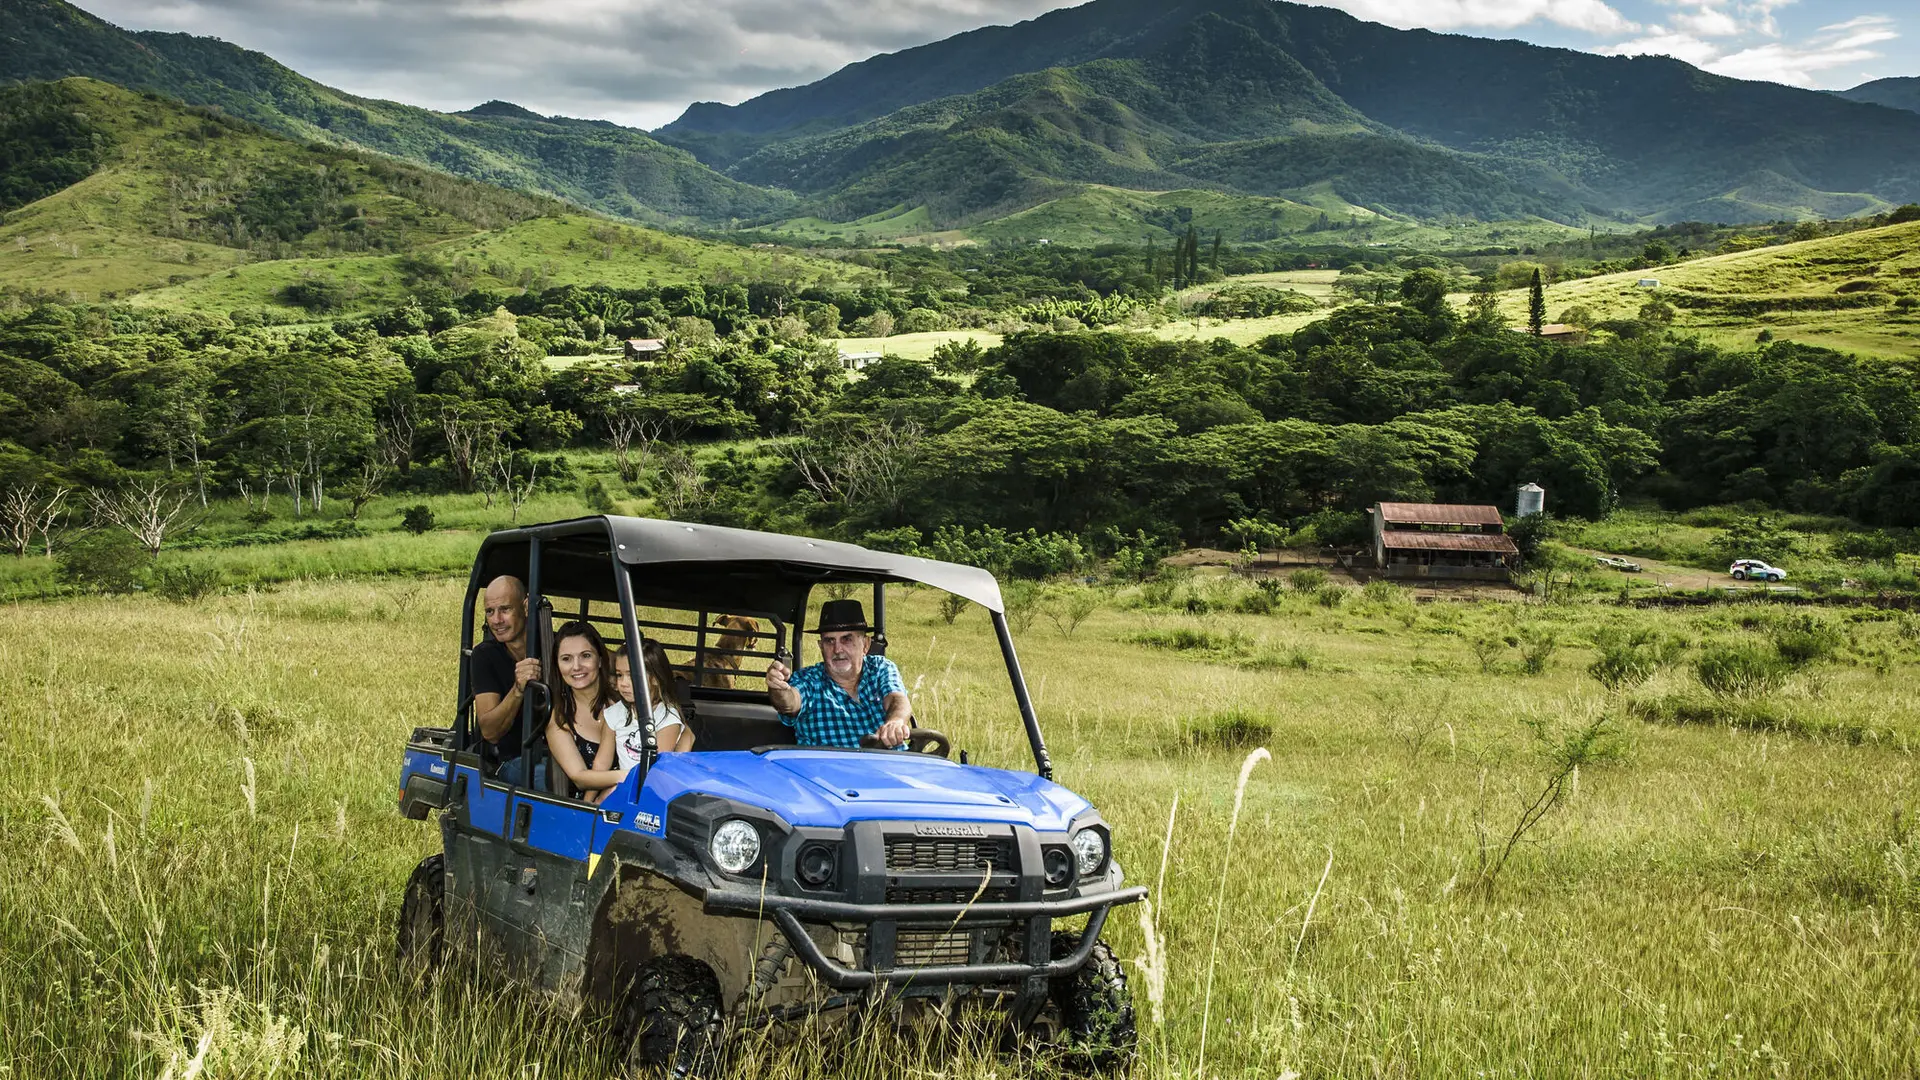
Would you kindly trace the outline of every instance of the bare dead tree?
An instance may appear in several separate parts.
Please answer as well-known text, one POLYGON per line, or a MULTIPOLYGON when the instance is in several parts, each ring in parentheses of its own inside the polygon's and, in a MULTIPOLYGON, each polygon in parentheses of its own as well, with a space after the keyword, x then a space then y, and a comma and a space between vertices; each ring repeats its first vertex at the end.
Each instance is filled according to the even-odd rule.
POLYGON ((10 487, 0 499, 0 534, 17 557, 24 557, 37 535, 42 542, 47 556, 52 554, 51 533, 66 512, 65 501, 70 489, 62 488, 45 491, 37 482, 22 486, 10 487))
POLYGON ((530 497, 539 473, 539 463, 530 457, 525 459, 527 467, 523 475, 517 468, 521 455, 509 451, 495 456, 492 472, 509 502, 512 522, 517 523, 519 512, 530 497))
POLYGON ((153 555, 157 555, 168 532, 185 519, 190 492, 177 491, 164 481, 156 479, 142 483, 136 482, 106 494, 94 490, 88 494, 89 503, 95 515, 129 532, 153 555))
POLYGON ((925 436, 924 428, 915 421, 876 420, 861 426, 788 442, 782 449, 806 486, 825 502, 872 507, 897 512, 905 493, 907 475, 916 462, 925 436))
POLYGON ((690 456, 683 452, 673 452, 665 456, 662 467, 662 481, 655 496, 668 518, 679 519, 705 505, 708 498, 705 476, 690 456))

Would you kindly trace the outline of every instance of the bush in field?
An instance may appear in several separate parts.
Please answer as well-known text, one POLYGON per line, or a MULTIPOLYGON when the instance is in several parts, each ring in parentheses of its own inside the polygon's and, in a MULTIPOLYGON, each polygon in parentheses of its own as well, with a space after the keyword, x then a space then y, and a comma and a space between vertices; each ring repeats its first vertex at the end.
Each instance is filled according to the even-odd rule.
POLYGON ((219 569, 210 566, 198 567, 189 565, 166 568, 160 571, 156 577, 154 585, 156 592, 165 599, 178 603, 187 603, 197 600, 218 590, 224 583, 224 575, 219 569))
POLYGON ((579 494, 588 510, 597 514, 608 514, 614 512, 616 508, 615 500, 600 477, 591 477, 580 485, 579 494))
POLYGON ((942 596, 939 609, 940 614, 945 624, 950 625, 954 624, 960 614, 970 606, 971 601, 956 594, 949 593, 942 596))
POLYGON ((417 535, 431 531, 435 525, 435 515, 427 504, 417 504, 406 509, 403 514, 402 527, 417 535))
POLYGON ((1232 710, 1211 717, 1187 731, 1186 738, 1189 744, 1197 749, 1245 750, 1263 744, 1271 738, 1274 729, 1271 721, 1239 710, 1232 710))
POLYGON ((1803 667, 1830 659, 1844 645, 1844 637, 1838 627, 1821 622, 1810 615, 1801 615, 1784 621, 1773 629, 1772 637, 1776 652, 1782 661, 1795 668, 1803 667))
POLYGON ((143 584, 151 568, 151 558, 142 545, 129 534, 119 529, 104 529, 87 533, 65 547, 56 559, 57 577, 64 584, 86 590, 107 593, 130 593, 143 584))
POLYGON ((1046 615, 1064 637, 1071 637, 1082 622, 1102 606, 1104 596, 1099 590, 1080 585, 1054 587, 1047 591, 1043 606, 1046 615))
POLYGON ((1704 649, 1693 665, 1701 685, 1714 694, 1729 696, 1757 696, 1778 689, 1784 682, 1788 673, 1788 664, 1777 653, 1751 645, 1718 645, 1704 649))
POLYGON ((1638 629, 1628 633, 1610 632, 1598 635, 1596 642, 1601 654, 1588 668, 1588 673, 1610 692, 1631 689, 1649 680, 1660 664, 1658 636, 1649 631, 1638 629))
POLYGON ((1325 571, 1314 568, 1305 568, 1292 573, 1288 580, 1290 587, 1301 594, 1312 594, 1317 592, 1328 583, 1328 576, 1325 571))
POLYGON ((1550 629, 1536 627, 1522 631, 1520 638, 1522 646, 1522 662, 1525 673, 1534 676, 1545 674, 1550 666, 1550 662, 1559 645, 1558 636, 1550 629))

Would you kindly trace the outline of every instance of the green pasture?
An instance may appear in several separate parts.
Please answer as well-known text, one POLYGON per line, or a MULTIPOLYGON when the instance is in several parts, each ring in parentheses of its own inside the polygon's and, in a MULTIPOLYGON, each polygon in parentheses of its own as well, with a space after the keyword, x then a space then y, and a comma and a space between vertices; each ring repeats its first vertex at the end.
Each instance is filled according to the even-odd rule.
MULTIPOLYGON (((1081 622, 1072 591, 1014 592, 1016 635, 1060 779, 1102 807, 1129 878, 1154 889, 1154 906, 1120 912, 1106 932, 1127 964, 1144 1033, 1137 1077, 1898 1076, 1920 1071, 1920 870, 1916 619, 1893 612, 1814 611, 1748 604, 1670 613, 1520 600, 1416 604, 1393 586, 1260 589, 1224 576, 1100 591, 1081 622), (1694 673, 1704 659, 1736 652, 1770 656, 1797 640, 1824 641, 1816 656, 1756 690, 1715 694, 1694 673), (1589 672, 1605 644, 1637 635, 1661 642, 1646 681, 1608 691, 1589 672), (1556 775, 1558 798, 1492 877, 1485 872, 1556 775), (1551 766, 1572 733, 1599 725, 1572 776, 1551 766)), ((489 974, 459 973, 424 988, 394 974, 389 961, 401 884, 437 834, 396 814, 393 778, 406 732, 450 717, 460 586, 452 570, 423 580, 298 582, 172 604, 153 597, 13 603, 0 609, 0 741, 9 774, 0 801, 0 1064, 20 1077, 604 1077, 611 1067, 596 1020, 545 1005, 489 974)), ((1031 767, 983 612, 972 607, 947 624, 931 591, 904 591, 889 606, 893 647, 924 723, 946 730, 982 764, 1031 767)), ((1045 1061, 946 1051, 926 1032, 848 1040, 827 1033, 748 1055, 740 1076, 987 1077, 1049 1075, 1045 1061)))
MULTIPOLYGON (((1801 242, 1703 258, 1673 265, 1553 284, 1545 290, 1549 320, 1557 320, 1569 306, 1586 306, 1597 320, 1634 318, 1648 301, 1659 299, 1675 306, 1675 327, 1727 348, 1751 348, 1759 334, 1866 355, 1907 358, 1920 354, 1920 306, 1898 306, 1902 298, 1920 297, 1920 223, 1907 223, 1801 242), (1658 287, 1641 287, 1641 279, 1656 279, 1658 287)), ((1501 293, 1501 309, 1515 325, 1525 325, 1527 296, 1523 289, 1501 293)), ((1465 295, 1451 298, 1464 305, 1465 295)))

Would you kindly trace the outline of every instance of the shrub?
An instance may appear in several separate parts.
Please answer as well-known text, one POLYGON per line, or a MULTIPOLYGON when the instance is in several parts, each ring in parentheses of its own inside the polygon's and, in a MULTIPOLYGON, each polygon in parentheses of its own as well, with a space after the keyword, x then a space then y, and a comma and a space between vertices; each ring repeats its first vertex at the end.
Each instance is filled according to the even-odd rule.
POLYGON ((1779 688, 1788 673, 1786 662, 1776 653, 1766 651, 1750 645, 1718 645, 1703 650, 1694 665, 1696 675, 1704 687, 1714 694, 1730 696, 1754 696, 1767 693, 1779 688))
POLYGON ((1328 576, 1325 571, 1314 568, 1306 568, 1293 572, 1287 582, 1295 591, 1305 594, 1315 593, 1328 583, 1328 576))
POLYGON ((1228 652, 1244 651, 1251 643, 1245 636, 1236 632, 1218 633, 1201 629, 1180 627, 1171 629, 1142 631, 1127 638, 1129 642, 1146 646, 1181 651, 1205 651, 1228 652))
POLYGON ((263 501, 260 505, 250 508, 244 516, 244 521, 255 530, 259 530, 274 520, 275 516, 263 501))
POLYGON ((1844 643, 1844 638, 1838 627, 1823 623, 1808 615, 1802 615, 1784 621, 1774 629, 1772 636, 1776 651, 1782 661, 1795 668, 1802 667, 1830 659, 1844 643))
POLYGON ((1533 628, 1521 633, 1523 668, 1526 674, 1533 676, 1544 674, 1549 669, 1551 658, 1559 647, 1558 637, 1551 630, 1543 628, 1533 628))
POLYGON ((591 477, 581 484, 579 493, 588 510, 594 513, 603 514, 612 513, 616 508, 615 500, 600 477, 591 477))
POLYGON ((1658 662, 1653 650, 1651 635, 1641 632, 1629 637, 1600 642, 1601 655, 1588 667, 1588 673, 1610 692, 1633 688, 1647 681, 1657 669, 1658 662))
POLYGON ((1029 581, 1012 581, 1003 591, 1003 604, 1006 617, 1013 630, 1023 634, 1030 629, 1039 609, 1039 586, 1029 581))
POLYGON ((954 624, 958 616, 971 605, 971 601, 956 594, 949 593, 942 596, 939 610, 943 621, 948 625, 954 624))
POLYGON ((1273 724, 1266 719, 1248 714, 1240 710, 1231 710, 1211 717, 1205 723, 1191 728, 1186 735, 1188 744, 1198 749, 1246 750, 1262 744, 1272 737, 1273 724))
POLYGON ((1103 596, 1099 590, 1078 585, 1072 585, 1049 590, 1044 607, 1048 617, 1064 637, 1071 637, 1081 623, 1102 606, 1103 596))
POLYGON ((425 504, 417 504, 406 509, 402 518, 402 527, 416 535, 426 533, 435 527, 435 517, 430 507, 425 504))
POLYGON ((1328 584, 1315 591, 1314 599, 1323 607, 1337 610, 1354 590, 1345 587, 1328 584))
POLYGON ((142 545, 129 534, 117 529, 92 531, 80 537, 60 552, 56 562, 57 577, 64 584, 87 590, 109 593, 131 592, 143 585, 151 566, 151 559, 142 545))
POLYGON ((155 591, 165 599, 178 603, 192 602, 216 591, 224 584, 224 576, 219 569, 212 567, 196 567, 188 565, 161 569, 155 580, 155 591))

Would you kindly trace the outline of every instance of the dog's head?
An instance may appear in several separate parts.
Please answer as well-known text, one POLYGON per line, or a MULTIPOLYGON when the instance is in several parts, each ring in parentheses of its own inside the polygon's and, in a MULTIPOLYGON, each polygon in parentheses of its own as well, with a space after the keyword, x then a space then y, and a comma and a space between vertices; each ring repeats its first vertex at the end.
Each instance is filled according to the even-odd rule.
POLYGON ((735 615, 721 615, 714 620, 714 626, 724 631, 717 643, 720 648, 731 649, 744 649, 750 647, 760 629, 758 621, 750 617, 735 615))

